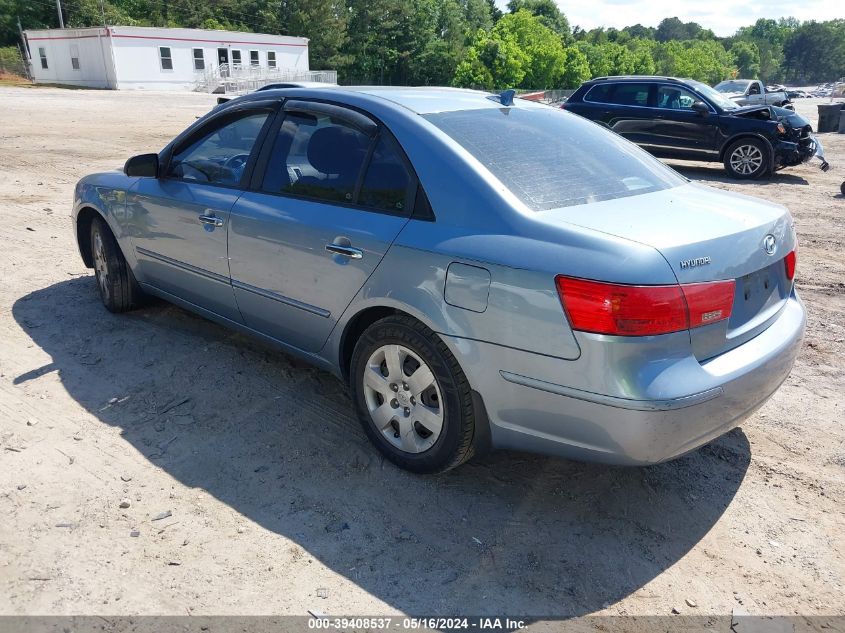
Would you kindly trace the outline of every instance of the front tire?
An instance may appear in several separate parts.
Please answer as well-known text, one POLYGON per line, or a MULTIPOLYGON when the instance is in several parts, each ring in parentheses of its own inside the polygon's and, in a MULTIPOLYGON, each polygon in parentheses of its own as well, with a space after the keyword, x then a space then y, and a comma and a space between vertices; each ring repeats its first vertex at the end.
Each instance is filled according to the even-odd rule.
POLYGON ((98 217, 93 220, 91 225, 90 242, 91 251, 98 291, 103 304, 108 310, 114 313, 120 313, 130 310, 140 303, 143 295, 109 227, 102 218, 98 217))
POLYGON ((381 319, 365 330, 356 345, 351 360, 350 375, 353 399, 361 423, 368 437, 389 460, 401 468, 418 473, 433 473, 446 471, 465 462, 472 456, 475 417, 470 386, 456 359, 437 335, 415 319, 398 315, 381 319))
POLYGON ((724 167, 729 175, 738 179, 758 179, 771 172, 771 162, 770 149, 763 141, 753 138, 744 138, 736 141, 729 146, 724 155, 724 167))

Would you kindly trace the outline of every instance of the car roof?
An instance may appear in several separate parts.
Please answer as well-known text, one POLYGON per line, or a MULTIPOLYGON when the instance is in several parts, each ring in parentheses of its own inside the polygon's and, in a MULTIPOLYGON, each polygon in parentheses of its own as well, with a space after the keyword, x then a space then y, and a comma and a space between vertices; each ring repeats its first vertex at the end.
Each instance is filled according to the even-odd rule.
MULTIPOLYGON (((418 114, 428 114, 452 111, 501 108, 502 104, 494 93, 466 89, 443 87, 399 87, 377 86, 328 86, 330 92, 323 88, 309 88, 307 93, 300 89, 264 89, 233 100, 227 103, 243 102, 255 98, 265 99, 269 97, 318 98, 327 92, 331 93, 333 99, 361 95, 390 102, 418 114)), ((514 106, 536 107, 533 103, 516 99, 514 106)))

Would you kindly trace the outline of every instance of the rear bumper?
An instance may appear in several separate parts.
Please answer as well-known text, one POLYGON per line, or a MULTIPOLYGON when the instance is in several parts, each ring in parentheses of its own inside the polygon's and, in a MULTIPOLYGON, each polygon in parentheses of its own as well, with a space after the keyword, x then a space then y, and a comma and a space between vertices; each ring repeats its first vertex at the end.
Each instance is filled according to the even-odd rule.
MULTIPOLYGON (((576 361, 565 361, 466 339, 446 338, 458 355, 473 388, 481 394, 489 417, 492 446, 556 455, 576 459, 626 465, 648 465, 675 458, 704 444, 735 427, 762 405, 786 379, 800 350, 806 322, 804 306, 794 293, 777 319, 767 330, 740 346, 701 364, 692 356, 653 362, 639 355, 640 367, 633 364, 638 355, 626 352, 611 363, 607 357, 597 359, 587 351, 576 361), (603 389, 594 391, 582 387, 598 383, 603 389)), ((583 346, 588 348, 591 342, 583 337, 583 346)))

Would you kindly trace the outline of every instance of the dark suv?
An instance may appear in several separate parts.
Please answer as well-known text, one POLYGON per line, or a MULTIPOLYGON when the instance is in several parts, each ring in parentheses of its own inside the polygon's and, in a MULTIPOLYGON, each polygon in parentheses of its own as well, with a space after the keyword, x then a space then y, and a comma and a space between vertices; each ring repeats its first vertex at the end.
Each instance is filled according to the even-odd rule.
POLYGON ((693 80, 650 76, 599 77, 584 83, 561 107, 604 125, 658 157, 723 162, 728 173, 737 178, 759 178, 781 168, 806 162, 816 154, 817 144, 808 121, 793 111, 766 105, 741 107, 709 86, 693 80))

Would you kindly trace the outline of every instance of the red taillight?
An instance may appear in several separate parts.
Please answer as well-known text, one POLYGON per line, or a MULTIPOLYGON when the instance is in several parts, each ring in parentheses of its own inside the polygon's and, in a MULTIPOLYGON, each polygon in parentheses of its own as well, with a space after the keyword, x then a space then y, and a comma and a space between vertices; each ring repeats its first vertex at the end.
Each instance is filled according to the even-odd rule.
POLYGON ((788 280, 793 280, 795 275, 797 260, 797 252, 798 251, 794 250, 787 254, 787 255, 784 259, 786 276, 788 280))
POLYGON ((690 328, 698 327, 726 319, 730 317, 735 293, 735 284, 734 280, 713 282, 689 284, 684 284, 680 286, 684 294, 688 311, 690 328))
POLYGON ((641 286, 623 285, 557 276, 556 284, 562 302, 573 329, 595 333, 628 336, 656 335, 679 331, 716 322, 730 317, 735 287, 734 281, 727 281, 697 284, 658 286, 641 286))

